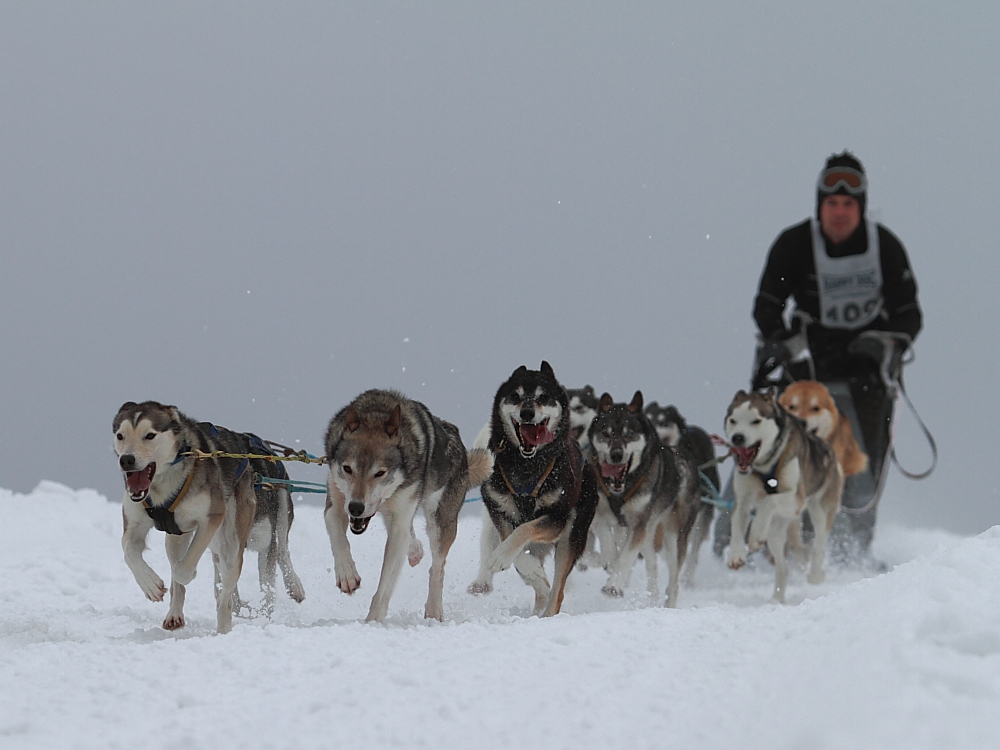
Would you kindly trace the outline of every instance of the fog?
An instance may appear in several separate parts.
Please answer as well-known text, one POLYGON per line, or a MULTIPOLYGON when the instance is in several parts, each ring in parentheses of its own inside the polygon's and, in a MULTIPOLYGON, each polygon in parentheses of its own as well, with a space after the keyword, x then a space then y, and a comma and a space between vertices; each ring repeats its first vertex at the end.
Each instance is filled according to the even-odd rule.
MULTIPOLYGON (((0 486, 25 493, 44 478, 120 497, 121 481, 111 450, 111 419, 123 401, 151 399, 176 404, 187 414, 318 453, 332 413, 366 387, 396 387, 459 426, 468 444, 486 419, 495 389, 518 365, 549 361, 564 384, 676 404, 690 421, 717 432, 734 390, 748 386, 755 333, 750 311, 768 248, 780 231, 815 211, 815 178, 828 154, 849 147, 863 162, 870 178, 869 213, 904 241, 919 285, 925 325, 906 375, 907 390, 941 448, 938 470, 922 483, 891 475, 881 513, 903 523, 974 534, 998 522, 1000 488, 991 435, 1000 403, 992 381, 999 362, 991 323, 1000 312, 993 217, 1000 193, 995 141, 1000 123, 1000 9, 980 3, 733 3, 337 3, 3 4, 0 19, 0 486)), ((899 457, 910 470, 926 469, 931 453, 903 405, 896 431, 899 457)), ((323 482, 322 469, 293 466, 293 477, 323 482)))

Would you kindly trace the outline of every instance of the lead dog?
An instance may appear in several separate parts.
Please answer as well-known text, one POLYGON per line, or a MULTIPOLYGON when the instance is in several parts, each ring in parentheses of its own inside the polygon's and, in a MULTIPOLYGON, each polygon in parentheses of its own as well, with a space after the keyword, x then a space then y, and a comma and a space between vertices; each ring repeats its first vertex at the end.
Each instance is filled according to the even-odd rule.
POLYGON ((663 525, 663 552, 670 572, 664 606, 676 607, 679 593, 679 575, 687 553, 689 536, 701 509, 697 468, 691 455, 662 443, 655 428, 643 411, 642 391, 636 391, 630 404, 616 403, 607 392, 601 396, 597 415, 590 428, 592 456, 599 487, 595 530, 599 537, 602 556, 612 552, 608 580, 602 591, 610 596, 621 597, 637 558, 641 550, 647 573, 647 585, 651 596, 658 596, 655 531, 663 525))
POLYGON ((198 459, 184 454, 193 449, 207 452, 240 453, 240 445, 222 434, 214 435, 204 425, 194 422, 174 407, 151 401, 142 403, 126 402, 113 420, 114 447, 126 486, 123 502, 124 529, 122 543, 125 560, 143 593, 152 601, 162 601, 167 592, 163 581, 142 558, 148 533, 153 527, 166 532, 165 548, 171 569, 170 605, 162 628, 173 631, 186 625, 183 610, 187 585, 195 578, 198 561, 206 549, 211 549, 216 569, 217 632, 231 631, 235 588, 242 569, 243 554, 255 514, 256 501, 252 485, 252 473, 240 468, 240 459, 224 458, 198 459))
POLYGON ((425 617, 443 620, 443 589, 445 560, 457 533, 458 515, 469 487, 484 480, 493 466, 489 452, 475 449, 466 454, 457 427, 432 415, 425 405, 390 390, 368 390, 338 412, 329 423, 325 443, 329 465, 328 490, 324 517, 333 552, 338 589, 351 595, 362 583, 351 554, 347 530, 359 536, 366 530, 374 513, 381 513, 386 525, 387 537, 381 575, 366 621, 383 621, 405 558, 412 567, 421 561, 424 551, 413 530, 413 518, 419 506, 423 511, 432 554, 425 617))
POLYGON ((484 567, 488 578, 513 564, 521 577, 535 591, 534 614, 544 616, 556 615, 560 611, 568 575, 585 548, 597 501, 595 478, 589 465, 584 463, 578 446, 570 432, 569 399, 549 364, 543 361, 538 372, 521 365, 498 389, 493 402, 489 447, 495 459, 492 473, 482 486, 483 501, 501 541, 491 552, 484 567), (551 587, 546 577, 543 564, 549 550, 554 550, 554 572, 551 587))
POLYGON ((727 410, 724 428, 737 466, 732 479, 736 505, 732 517, 732 534, 727 559, 728 566, 736 570, 746 563, 747 548, 744 540, 749 525, 749 547, 751 551, 766 543, 774 558, 776 575, 773 599, 784 602, 787 582, 787 563, 784 551, 791 523, 801 523, 802 510, 808 510, 815 532, 811 545, 811 564, 807 580, 814 585, 826 579, 823 566, 830 529, 839 507, 843 483, 843 473, 831 449, 819 438, 809 433, 804 423, 784 410, 775 398, 775 391, 772 387, 764 394, 738 391, 727 410), (750 511, 757 512, 751 524, 750 511))

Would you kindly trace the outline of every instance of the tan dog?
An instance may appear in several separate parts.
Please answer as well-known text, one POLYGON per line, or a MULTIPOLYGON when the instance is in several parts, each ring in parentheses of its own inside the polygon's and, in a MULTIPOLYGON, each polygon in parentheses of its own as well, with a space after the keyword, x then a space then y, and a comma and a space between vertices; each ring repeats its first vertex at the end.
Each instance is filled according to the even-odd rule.
POLYGON ((850 421, 841 415, 829 391, 823 384, 816 381, 797 381, 788 386, 779 398, 779 403, 790 413, 806 422, 809 431, 821 438, 831 446, 841 467, 845 477, 852 476, 865 470, 868 465, 868 456, 861 449, 854 435, 850 421))

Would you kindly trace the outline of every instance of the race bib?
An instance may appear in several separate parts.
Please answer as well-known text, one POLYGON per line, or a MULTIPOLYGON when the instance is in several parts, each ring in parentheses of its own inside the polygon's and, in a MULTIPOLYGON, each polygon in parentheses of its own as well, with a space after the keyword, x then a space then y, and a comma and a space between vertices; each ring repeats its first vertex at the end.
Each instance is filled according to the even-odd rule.
POLYGON ((864 254, 832 258, 827 253, 818 221, 812 220, 812 240, 819 295, 821 325, 828 328, 857 329, 867 326, 877 318, 883 307, 881 262, 877 228, 874 223, 865 221, 869 244, 864 254))

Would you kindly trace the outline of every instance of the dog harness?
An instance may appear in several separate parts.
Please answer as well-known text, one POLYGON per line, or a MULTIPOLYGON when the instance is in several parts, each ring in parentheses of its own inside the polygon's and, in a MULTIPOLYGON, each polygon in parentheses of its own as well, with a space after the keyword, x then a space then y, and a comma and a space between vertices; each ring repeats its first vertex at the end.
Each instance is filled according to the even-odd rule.
POLYGON ((601 475, 599 466, 595 464, 594 471, 597 481, 608 500, 608 503, 620 526, 627 526, 627 523, 622 513, 622 509, 627 502, 644 483, 648 475, 645 475, 630 488, 620 500, 614 495, 610 493, 601 475))
POLYGON ((778 481, 776 477, 777 465, 776 463, 775 465, 768 474, 756 471, 753 473, 761 480, 766 494, 771 495, 778 493, 778 481))
POLYGON ((188 492, 195 473, 193 468, 177 494, 169 503, 162 506, 152 506, 147 500, 143 500, 142 504, 146 512, 153 521, 156 529, 169 534, 180 535, 184 533, 179 529, 173 512, 188 492))

